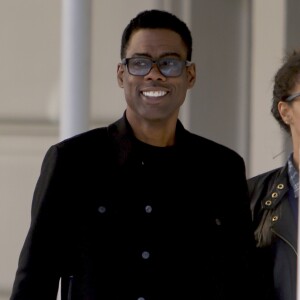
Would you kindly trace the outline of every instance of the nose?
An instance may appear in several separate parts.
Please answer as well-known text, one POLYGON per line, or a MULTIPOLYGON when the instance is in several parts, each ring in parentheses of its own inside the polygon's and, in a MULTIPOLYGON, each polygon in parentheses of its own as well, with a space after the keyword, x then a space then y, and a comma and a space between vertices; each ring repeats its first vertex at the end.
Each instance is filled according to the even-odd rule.
POLYGON ((144 79, 153 80, 166 80, 166 78, 160 71, 158 67, 156 62, 154 62, 153 61, 152 66, 148 74, 144 76, 146 78, 144 79))

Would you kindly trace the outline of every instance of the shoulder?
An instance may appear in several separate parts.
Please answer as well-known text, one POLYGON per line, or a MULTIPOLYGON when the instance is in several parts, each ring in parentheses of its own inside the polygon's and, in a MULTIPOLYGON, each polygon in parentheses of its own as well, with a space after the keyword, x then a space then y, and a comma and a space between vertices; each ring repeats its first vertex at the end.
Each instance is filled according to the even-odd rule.
POLYGON ((102 127, 98 128, 92 129, 82 133, 80 133, 76 135, 66 139, 56 144, 56 146, 61 147, 67 147, 75 145, 87 145, 91 144, 100 143, 103 139, 107 137, 107 127, 102 127))
POLYGON ((50 146, 46 153, 46 158, 51 158, 51 160, 55 160, 59 158, 64 158, 64 160, 77 161, 83 159, 95 157, 95 155, 102 154, 106 153, 109 145, 108 141, 107 132, 107 127, 98 128, 92 129, 63 140, 57 143, 50 146))
POLYGON ((251 209, 255 215, 260 211, 261 207, 260 203, 267 197, 268 197, 274 192, 280 191, 280 194, 284 194, 288 188, 288 183, 287 166, 279 167, 252 177, 247 180, 248 187, 248 191, 251 204, 251 209), (278 189, 279 186, 281 186, 279 190, 278 189))
POLYGON ((193 133, 190 133, 190 139, 193 144, 193 149, 195 149, 199 155, 204 155, 208 158, 210 157, 215 160, 219 162, 220 164, 228 162, 232 162, 232 160, 237 161, 243 162, 244 164, 244 160, 240 154, 236 151, 228 146, 224 145, 213 140, 193 133))
POLYGON ((82 146, 86 149, 91 147, 104 148, 108 145, 110 145, 111 140, 120 140, 120 137, 126 136, 128 133, 128 128, 126 124, 125 113, 121 118, 106 126, 95 128, 76 135, 67 139, 66 139, 55 145, 60 148, 79 147, 79 150, 82 146))
POLYGON ((83 132, 69 138, 63 140, 54 145, 52 145, 60 151, 73 151, 77 152, 84 151, 92 151, 92 149, 97 149, 98 152, 99 148, 104 148, 108 143, 108 138, 107 127, 100 127, 83 132))
POLYGON ((287 171, 285 167, 280 167, 273 169, 254 176, 249 178, 247 181, 250 192, 256 189, 261 189, 261 188, 266 186, 266 184, 271 184, 279 178, 284 176, 285 177, 287 173, 286 174, 287 171))

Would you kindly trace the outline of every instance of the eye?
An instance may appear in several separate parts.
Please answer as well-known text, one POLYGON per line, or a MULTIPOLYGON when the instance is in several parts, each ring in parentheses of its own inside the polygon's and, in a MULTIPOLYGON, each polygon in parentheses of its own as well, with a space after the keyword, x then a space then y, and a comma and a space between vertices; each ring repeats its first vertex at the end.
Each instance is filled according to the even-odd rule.
POLYGON ((167 66, 171 67, 175 65, 176 65, 177 60, 175 59, 163 59, 159 61, 160 66, 165 67, 169 67, 167 66))
POLYGON ((134 58, 136 59, 132 59, 131 62, 132 67, 138 68, 148 66, 149 64, 149 60, 141 58, 134 58))

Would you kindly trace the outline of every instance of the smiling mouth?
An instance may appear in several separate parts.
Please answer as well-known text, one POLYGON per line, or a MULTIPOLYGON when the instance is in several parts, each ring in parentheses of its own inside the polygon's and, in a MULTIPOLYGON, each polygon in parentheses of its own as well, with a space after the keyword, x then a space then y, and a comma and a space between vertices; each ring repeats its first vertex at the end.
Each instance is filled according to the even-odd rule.
POLYGON ((146 91, 142 92, 143 95, 147 97, 161 97, 166 95, 168 93, 165 91, 146 91))

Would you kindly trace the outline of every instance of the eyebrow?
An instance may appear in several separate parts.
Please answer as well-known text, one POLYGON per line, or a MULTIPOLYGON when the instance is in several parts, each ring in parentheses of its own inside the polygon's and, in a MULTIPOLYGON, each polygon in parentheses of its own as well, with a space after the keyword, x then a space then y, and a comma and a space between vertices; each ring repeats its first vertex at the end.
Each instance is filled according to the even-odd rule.
MULTIPOLYGON (((176 52, 166 52, 162 54, 158 57, 161 58, 161 57, 174 56, 180 58, 182 57, 176 52)), ((130 57, 148 57, 152 59, 153 58, 150 54, 146 53, 135 53, 130 57)))

